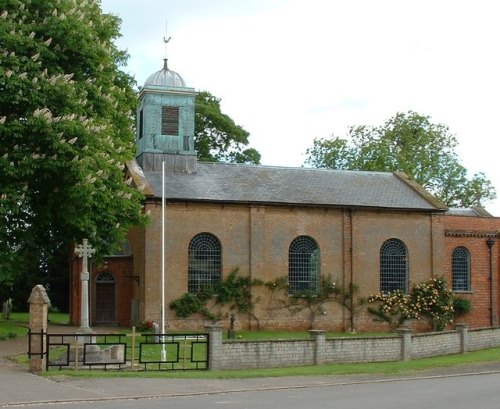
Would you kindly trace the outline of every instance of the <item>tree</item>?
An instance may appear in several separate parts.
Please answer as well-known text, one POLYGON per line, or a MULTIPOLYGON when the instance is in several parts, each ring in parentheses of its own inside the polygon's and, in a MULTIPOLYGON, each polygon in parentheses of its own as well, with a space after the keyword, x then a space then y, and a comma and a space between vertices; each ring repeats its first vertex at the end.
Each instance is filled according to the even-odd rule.
POLYGON ((329 139, 315 139, 312 148, 308 149, 306 163, 316 167, 351 170, 378 171, 401 171, 449 206, 467 207, 479 205, 483 202, 496 198, 495 189, 483 173, 479 173, 468 179, 466 170, 460 163, 455 150, 458 142, 445 125, 432 123, 429 116, 424 116, 411 111, 407 113, 398 113, 379 127, 367 126, 354 126, 350 128, 347 139, 336 137, 329 139))
POLYGON ((124 163, 134 156, 133 114, 136 104, 133 79, 119 69, 127 61, 127 55, 117 49, 113 42, 119 35, 120 20, 115 16, 103 14, 97 1, 53 0, 0 0, 0 176, 0 282, 10 282, 23 269, 47 270, 53 262, 53 254, 68 254, 75 241, 88 238, 101 255, 108 254, 123 241, 129 226, 145 222, 141 210, 142 195, 124 179, 124 163))
POLYGON ((249 143, 248 139, 249 133, 240 126, 235 123, 229 116, 221 112, 220 103, 220 99, 214 96, 207 91, 199 92, 196 98, 195 131, 195 148, 198 153, 198 159, 210 162, 224 162, 254 164, 260 164, 261 154, 253 148, 245 148, 249 143))

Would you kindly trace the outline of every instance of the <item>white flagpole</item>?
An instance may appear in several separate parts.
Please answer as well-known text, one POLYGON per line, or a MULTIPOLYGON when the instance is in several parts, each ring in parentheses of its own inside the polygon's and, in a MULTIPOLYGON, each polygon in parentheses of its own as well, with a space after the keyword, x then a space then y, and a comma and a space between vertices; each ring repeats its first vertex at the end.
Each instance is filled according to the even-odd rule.
MULTIPOLYGON (((165 163, 163 160, 162 165, 162 213, 161 244, 162 248, 161 253, 161 290, 162 294, 161 311, 161 334, 165 334, 165 163)), ((162 343, 161 361, 166 361, 166 354, 165 345, 166 344, 162 343)), ((161 339, 164 343, 164 338, 162 335, 161 339)))

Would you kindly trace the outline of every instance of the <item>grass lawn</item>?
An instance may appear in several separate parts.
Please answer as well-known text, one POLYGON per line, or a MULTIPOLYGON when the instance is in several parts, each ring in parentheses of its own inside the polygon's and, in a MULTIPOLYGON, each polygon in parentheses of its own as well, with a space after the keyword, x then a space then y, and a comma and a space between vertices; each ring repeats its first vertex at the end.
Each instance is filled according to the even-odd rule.
MULTIPOLYGON (((225 379, 290 376, 366 374, 375 374, 394 375, 422 370, 485 362, 500 362, 500 348, 495 348, 462 354, 417 360, 380 363, 338 364, 301 367, 262 369, 225 371, 164 371, 160 372, 150 371, 131 372, 123 371, 104 371, 66 370, 60 371, 54 369, 44 375, 52 377, 65 376, 88 377, 151 377, 196 379, 194 378, 211 379, 225 379)), ((257 339, 306 339, 310 337, 307 331, 236 331, 237 338, 244 340, 257 339)), ((27 334, 27 327, 29 318, 28 313, 12 313, 10 321, 0 319, 0 340, 3 334, 16 333, 16 336, 22 336, 27 334)), ((394 334, 388 333, 327 333, 327 337, 389 336, 394 334)), ((58 313, 49 313, 50 323, 57 324, 68 324, 68 314, 58 313)), ((27 360, 26 353, 16 357, 16 361, 26 364, 27 360)), ((116 333, 130 333, 132 329, 126 328, 116 328, 116 333)), ((227 337, 227 330, 223 333, 227 337)))
MULTIPOLYGON (((12 312, 9 320, 4 320, 6 319, 0 317, 0 341, 3 340, 20 336, 24 336, 28 334, 29 314, 28 312, 12 312)), ((49 317, 50 323, 59 324, 64 324, 68 322, 68 313, 49 312, 49 317)))
POLYGON ((395 375, 406 373, 412 373, 422 370, 427 370, 435 368, 445 368, 460 365, 487 362, 500 362, 500 348, 495 348, 462 354, 416 360, 380 363, 336 364, 300 367, 223 371, 175 371, 171 372, 165 371, 161 372, 145 371, 136 372, 118 371, 95 371, 74 370, 50 371, 43 375, 56 378, 60 376, 91 377, 131 377, 154 378, 197 379, 237 379, 267 377, 300 376, 322 376, 329 375, 333 376, 359 374, 372 374, 395 375))

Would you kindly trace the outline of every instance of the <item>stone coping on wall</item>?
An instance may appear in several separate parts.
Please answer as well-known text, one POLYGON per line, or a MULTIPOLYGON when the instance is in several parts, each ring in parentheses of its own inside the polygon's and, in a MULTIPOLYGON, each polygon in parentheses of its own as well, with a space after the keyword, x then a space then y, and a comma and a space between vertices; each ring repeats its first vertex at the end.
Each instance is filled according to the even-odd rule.
POLYGON ((333 363, 376 362, 385 362, 414 359, 461 353, 471 350, 483 349, 500 346, 500 327, 469 329, 467 325, 461 324, 454 330, 440 332, 420 333, 412 333, 408 328, 403 328, 393 335, 385 335, 370 337, 361 336, 337 337, 326 337, 326 331, 310 331, 311 339, 286 339, 266 340, 236 339, 222 340, 222 328, 217 337, 219 341, 209 345, 212 350, 211 361, 211 369, 237 369, 281 367, 333 363))

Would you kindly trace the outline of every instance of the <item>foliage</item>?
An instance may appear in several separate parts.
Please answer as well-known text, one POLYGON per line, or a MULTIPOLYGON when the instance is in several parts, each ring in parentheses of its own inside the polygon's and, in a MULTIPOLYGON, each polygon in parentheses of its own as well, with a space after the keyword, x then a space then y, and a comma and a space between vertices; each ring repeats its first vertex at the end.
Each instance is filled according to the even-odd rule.
POLYGON ((263 283, 258 280, 253 280, 248 276, 242 276, 238 275, 238 269, 233 269, 228 276, 215 286, 202 289, 199 293, 185 293, 179 298, 171 302, 170 307, 175 311, 177 316, 181 318, 186 318, 194 314, 199 314, 205 318, 214 321, 222 318, 222 310, 225 309, 243 314, 249 314, 259 323, 258 319, 253 313, 253 307, 256 301, 253 299, 251 290, 252 286, 260 285, 263 283), (214 311, 218 307, 218 311, 214 311))
POLYGON ((465 314, 469 313, 471 310, 471 304, 470 300, 462 298, 456 297, 453 301, 453 306, 455 317, 456 318, 465 314))
POLYGON ((137 329, 137 331, 141 333, 144 332, 152 332, 153 330, 153 321, 149 320, 146 320, 138 325, 136 329, 137 329))
POLYGON ((496 199, 496 193, 492 184, 483 173, 475 174, 471 179, 467 179, 467 171, 460 163, 455 150, 458 143, 446 125, 432 123, 429 117, 410 111, 406 113, 398 113, 381 126, 352 126, 346 139, 338 137, 315 139, 312 148, 307 150, 307 163, 315 167, 350 170, 403 172, 439 199, 448 206, 468 207, 480 205, 481 202, 496 199))
POLYGON ((267 317, 266 322, 273 318, 273 312, 285 308, 289 300, 288 294, 288 290, 289 286, 288 276, 283 276, 277 278, 277 279, 265 282, 264 285, 266 287, 270 294, 267 298, 267 302, 266 307, 267 317))
POLYGON ((216 286, 215 293, 215 300, 217 304, 228 306, 230 310, 234 310, 244 314, 252 312, 253 305, 251 287, 255 285, 262 285, 261 281, 257 280, 253 280, 248 276, 243 277, 238 275, 238 270, 236 269, 229 273, 229 275, 216 286))
POLYGON ((253 148, 246 148, 249 143, 249 133, 236 123, 227 115, 221 112, 220 99, 205 91, 197 94, 196 98, 195 117, 195 148, 198 153, 198 158, 203 161, 214 162, 224 162, 254 164, 260 164, 261 154, 253 148))
POLYGON ((134 141, 132 112, 136 104, 132 78, 119 69, 127 61, 127 55, 116 48, 113 42, 119 35, 119 18, 101 12, 99 2, 64 0, 0 0, 0 173, 2 177, 0 188, 0 242, 8 244, 0 247, 0 283, 10 283, 20 270, 29 271, 47 270, 53 254, 60 249, 67 255, 75 241, 87 238, 100 254, 108 254, 123 241, 130 225, 142 223, 141 204, 142 195, 124 180, 124 163, 133 157, 134 141))
POLYGON ((442 331, 449 324, 453 322, 454 316, 453 302, 454 298, 453 292, 447 288, 446 280, 442 278, 435 278, 417 285, 413 287, 411 294, 411 305, 418 320, 422 316, 428 318, 431 322, 434 331, 442 331))
POLYGON ((368 307, 369 312, 376 316, 377 319, 388 323, 391 328, 394 329, 403 324, 407 319, 416 318, 411 307, 410 299, 409 295, 400 290, 396 290, 389 293, 379 293, 375 295, 371 295, 368 299, 368 303, 378 303, 377 307, 368 307))
POLYGON ((17 337, 17 333, 13 331, 10 331, 5 334, 0 333, 0 340, 4 340, 16 338, 17 337))
POLYGON ((340 305, 344 308, 349 312, 349 316, 350 332, 355 332, 355 317, 360 311, 362 307, 366 304, 367 300, 362 297, 356 297, 356 294, 359 290, 359 286, 353 283, 349 283, 346 289, 339 286, 335 287, 334 294, 335 294, 334 301, 340 305))
POLYGON ((389 293, 380 293, 369 297, 368 302, 371 303, 378 302, 378 308, 369 307, 369 311, 377 317, 387 322, 393 327, 400 325, 406 320, 411 319, 418 319, 425 318, 429 320, 434 331, 442 331, 449 324, 453 321, 454 315, 454 295, 447 287, 446 281, 442 278, 435 278, 426 281, 413 287, 410 294, 406 294, 399 289, 389 293))
POLYGON ((171 302, 170 307, 172 309, 175 311, 177 316, 181 318, 186 318, 192 315, 196 314, 200 314, 207 319, 214 320, 216 317, 210 313, 208 309, 206 304, 210 297, 207 298, 204 293, 199 293, 195 294, 191 293, 185 293, 179 298, 171 302))
POLYGON ((308 310, 309 314, 309 327, 311 330, 317 317, 326 313, 325 304, 332 302, 341 306, 349 312, 349 320, 350 332, 355 332, 355 317, 359 312, 362 306, 366 303, 366 299, 362 298, 357 298, 355 294, 359 291, 359 287, 351 282, 346 288, 337 285, 330 276, 321 276, 320 280, 319 291, 308 290, 296 293, 287 298, 278 298, 279 296, 273 293, 283 292, 288 293, 288 277, 282 277, 276 280, 265 284, 271 291, 273 295, 270 299, 279 299, 280 308, 286 307, 293 314, 297 313, 303 310, 308 310))
POLYGON ((309 322, 309 329, 313 329, 316 318, 320 315, 326 314, 324 307, 324 305, 330 302, 336 302, 337 296, 339 292, 335 283, 330 276, 321 276, 318 290, 306 290, 295 293, 291 295, 290 300, 287 307, 293 315, 294 314, 303 310, 307 310, 309 314, 308 318, 309 322))

